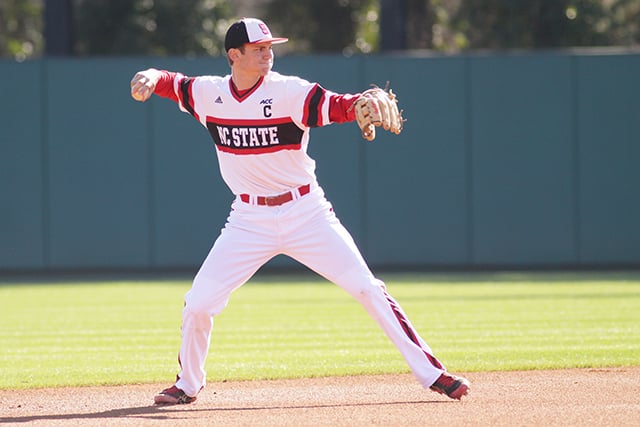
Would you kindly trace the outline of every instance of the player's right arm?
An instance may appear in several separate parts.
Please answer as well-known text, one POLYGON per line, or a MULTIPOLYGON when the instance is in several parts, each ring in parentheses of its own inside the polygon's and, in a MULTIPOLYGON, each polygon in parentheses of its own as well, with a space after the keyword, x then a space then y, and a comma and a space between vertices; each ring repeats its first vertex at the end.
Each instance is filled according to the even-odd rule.
POLYGON ((136 73, 131 81, 131 94, 132 98, 143 103, 150 98, 154 93, 162 97, 166 97, 178 103, 178 99, 173 89, 173 83, 177 73, 151 68, 136 73))
POLYGON ((202 120, 196 111, 194 96, 194 82, 199 78, 186 76, 180 73, 151 68, 135 74, 131 82, 131 95, 136 101, 144 102, 150 98, 152 94, 167 98, 175 102, 181 111, 188 113, 198 120, 205 127, 207 122, 202 120))

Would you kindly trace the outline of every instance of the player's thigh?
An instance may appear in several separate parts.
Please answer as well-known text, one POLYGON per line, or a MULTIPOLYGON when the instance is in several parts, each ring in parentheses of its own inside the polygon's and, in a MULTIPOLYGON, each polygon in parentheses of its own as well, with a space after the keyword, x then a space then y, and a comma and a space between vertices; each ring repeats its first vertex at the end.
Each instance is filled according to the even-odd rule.
POLYGON ((354 269, 358 269, 368 273, 369 270, 356 244, 347 229, 331 214, 325 220, 316 222, 307 228, 292 240, 289 255, 324 277, 335 283, 343 274, 354 269))
POLYGON ((215 242, 195 277, 191 289, 185 298, 186 305, 198 311, 208 311, 212 315, 216 315, 226 306, 230 293, 242 285, 266 262, 276 254, 273 239, 239 227, 227 225, 215 242))

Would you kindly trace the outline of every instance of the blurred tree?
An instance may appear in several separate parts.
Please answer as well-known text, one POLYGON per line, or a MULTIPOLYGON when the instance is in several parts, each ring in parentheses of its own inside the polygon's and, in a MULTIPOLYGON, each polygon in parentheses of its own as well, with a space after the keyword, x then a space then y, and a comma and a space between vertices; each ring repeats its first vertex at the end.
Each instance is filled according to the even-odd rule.
POLYGON ((611 5, 609 15, 611 19, 611 24, 609 30, 615 40, 615 44, 625 46, 640 45, 640 0, 620 0, 611 5))
POLYGON ((75 26, 76 41, 75 46, 76 53, 82 55, 117 55, 140 54, 190 56, 209 54, 213 55, 220 54, 224 36, 232 11, 231 2, 221 0, 74 0, 75 26))
POLYGON ((2 0, 0 3, 0 57, 11 57, 20 61, 24 60, 31 57, 40 55, 44 49, 43 30, 43 18, 42 13, 43 7, 42 0, 2 0))
MULTIPOLYGON (((231 21, 240 13, 263 17, 275 32, 291 37, 291 42, 278 49, 283 52, 311 53, 316 52, 368 53, 380 50, 381 32, 389 30, 381 25, 382 4, 402 21, 393 28, 400 27, 398 49, 429 49, 454 52, 462 49, 547 48, 578 46, 637 46, 640 42, 640 0, 302 0, 71 0, 73 8, 73 52, 77 55, 165 55, 188 56, 221 54, 224 34, 231 21)), ((20 60, 41 55, 44 49, 43 30, 44 0, 0 0, 0 57, 10 57, 20 60)), ((49 0, 46 5, 53 7, 56 2, 49 0)))
POLYGON ((310 0, 293 2, 289 0, 272 0, 266 3, 263 16, 273 31, 283 34, 290 38, 290 43, 286 50, 304 53, 309 52, 342 52, 347 54, 355 52, 371 52, 377 44, 379 0, 310 0))
POLYGON ((44 21, 45 55, 55 56, 69 56, 73 54, 73 36, 72 7, 71 0, 49 0, 44 4, 44 21))
POLYGON ((435 19, 436 19, 433 2, 429 0, 407 0, 406 33, 407 41, 405 46, 409 49, 434 49, 433 38, 435 19))
POLYGON ((452 19, 452 30, 458 33, 457 46, 446 46, 450 51, 457 48, 484 49, 521 48, 542 48, 580 46, 606 46, 610 45, 629 46, 639 41, 639 24, 640 2, 636 0, 536 0, 524 1, 502 0, 462 0, 452 19))

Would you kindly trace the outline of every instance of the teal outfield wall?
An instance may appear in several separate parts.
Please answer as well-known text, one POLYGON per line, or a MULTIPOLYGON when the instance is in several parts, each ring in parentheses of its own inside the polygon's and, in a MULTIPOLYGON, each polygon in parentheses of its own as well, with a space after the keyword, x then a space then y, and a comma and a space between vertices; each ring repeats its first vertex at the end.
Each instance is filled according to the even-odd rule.
MULTIPOLYGON (((355 92, 390 81, 405 111, 406 128, 400 137, 380 132, 372 144, 361 139, 355 124, 334 125, 313 131, 309 154, 317 160, 317 173, 327 195, 373 267, 408 268, 530 268, 640 266, 640 53, 553 53, 485 54, 458 56, 368 56, 345 58, 336 56, 278 57, 276 71, 299 75, 338 92, 355 92)), ((0 61, 0 271, 28 270, 197 268, 224 223, 232 198, 221 179, 212 144, 206 130, 164 98, 140 105, 129 98, 129 82, 135 71, 151 66, 176 70, 189 74, 227 74, 225 59, 125 58, 121 59, 50 59, 21 63, 0 61)), ((280 257, 269 265, 288 266, 292 262, 280 257)))

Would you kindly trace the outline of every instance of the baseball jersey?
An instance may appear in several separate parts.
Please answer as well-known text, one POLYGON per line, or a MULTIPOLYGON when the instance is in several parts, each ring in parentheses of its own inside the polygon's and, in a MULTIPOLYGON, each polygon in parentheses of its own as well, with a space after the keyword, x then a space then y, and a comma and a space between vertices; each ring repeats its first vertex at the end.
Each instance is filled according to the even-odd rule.
POLYGON ((355 100, 355 95, 340 95, 297 77, 287 76, 271 71, 247 91, 238 92, 230 76, 209 76, 187 77, 179 73, 164 72, 163 83, 156 88, 156 94, 174 99, 182 111, 189 113, 207 128, 215 145, 221 174, 225 182, 234 194, 247 194, 268 196, 282 193, 303 185, 316 183, 315 162, 307 153, 310 128, 332 124, 332 119, 338 121, 354 120, 353 115, 347 113, 349 107, 355 100))

